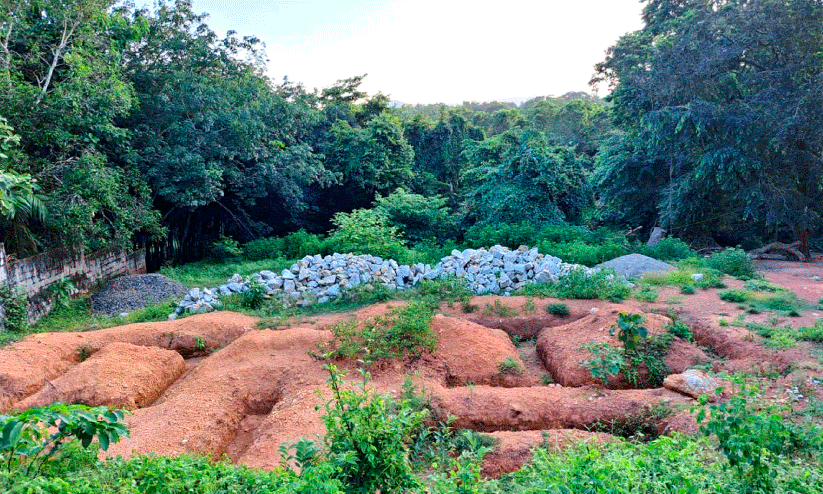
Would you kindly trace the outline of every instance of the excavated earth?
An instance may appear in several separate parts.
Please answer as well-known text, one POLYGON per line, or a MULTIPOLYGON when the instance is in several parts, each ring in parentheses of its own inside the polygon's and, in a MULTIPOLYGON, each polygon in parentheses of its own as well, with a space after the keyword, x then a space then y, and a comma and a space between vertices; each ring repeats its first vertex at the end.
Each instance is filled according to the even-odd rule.
MULTIPOLYGON (((671 310, 692 328, 698 346, 676 338, 664 359, 674 375, 699 364, 717 371, 767 373, 782 376, 773 381, 769 392, 777 399, 785 399, 785 389, 801 381, 818 388, 823 376, 816 349, 806 343, 781 351, 766 347, 747 329, 719 324, 721 319, 732 320, 744 310, 719 299, 715 289, 684 296, 673 287, 661 289, 657 303, 631 300, 618 304, 603 301, 539 299, 529 300, 523 297, 474 297, 470 303, 481 310, 465 313, 460 305, 443 305, 430 324, 438 337, 435 351, 413 358, 374 365, 370 386, 398 397, 405 377, 410 377, 431 403, 439 418, 454 416, 453 426, 490 434, 497 440, 495 448, 484 460, 484 474, 494 476, 519 469, 531 457, 530 449, 541 444, 557 449, 583 441, 616 441, 603 427, 652 420, 657 433, 693 432, 698 428, 690 410, 695 398, 665 388, 631 389, 622 375, 603 384, 579 363, 591 356, 581 345, 588 342, 619 342, 608 333, 620 312, 643 313, 651 335, 664 331, 671 310), (553 303, 565 303, 571 311, 565 318, 548 314, 546 306, 553 303), (482 309, 495 306, 511 308, 518 315, 497 317, 482 309), (523 367, 523 373, 500 372, 500 363, 513 360, 523 367), (667 418, 652 418, 661 405, 674 411, 667 418)), ((258 320, 237 313, 217 312, 166 322, 142 323, 88 332, 35 334, 0 350, 0 413, 61 401, 126 408, 131 437, 111 447, 107 454, 128 457, 135 454, 177 455, 184 453, 204 454, 257 468, 272 469, 280 465, 280 445, 303 437, 316 438, 325 433, 321 407, 329 398, 324 362, 315 357, 331 341, 333 324, 352 319, 362 323, 403 304, 391 301, 355 311, 291 320, 274 329, 257 329, 258 320)), ((823 297, 823 265, 772 262, 760 265, 767 280, 790 289, 814 305, 823 297)), ((778 322, 799 327, 813 324, 819 314, 812 311, 778 322)), ((338 361, 353 381, 358 374, 356 362, 338 361)), ((774 314, 746 315, 748 321, 765 320, 774 314)), ((731 287, 743 286, 741 281, 726 280, 731 287)))

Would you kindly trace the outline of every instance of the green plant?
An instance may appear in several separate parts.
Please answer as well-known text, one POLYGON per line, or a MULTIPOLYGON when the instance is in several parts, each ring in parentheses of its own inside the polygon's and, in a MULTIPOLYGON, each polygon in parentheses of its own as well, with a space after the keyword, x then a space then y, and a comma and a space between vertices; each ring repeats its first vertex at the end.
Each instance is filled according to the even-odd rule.
POLYGON ((635 292, 635 298, 638 300, 651 303, 656 301, 659 295, 657 291, 647 286, 643 286, 641 289, 635 292))
POLYGON ((741 290, 734 289, 730 289, 718 292, 718 297, 722 300, 734 303, 742 303, 747 302, 748 298, 745 291, 741 290))
POLYGON ((499 363, 498 367, 498 371, 501 376, 504 374, 522 375, 524 368, 522 364, 512 357, 509 357, 503 361, 499 363))
POLYGON ((570 314, 570 310, 566 304, 558 303, 555 303, 547 305, 546 310, 549 313, 561 317, 565 317, 570 314))
POLYGON ((545 373, 541 375, 541 384, 546 385, 554 383, 554 380, 551 374, 545 373))
POLYGON ((72 295, 76 290, 76 289, 72 281, 68 278, 61 278, 50 285, 48 289, 56 304, 62 307, 67 307, 72 295))
POLYGON ((354 320, 347 321, 336 324, 331 329, 335 339, 334 343, 335 349, 332 353, 332 357, 353 358, 361 358, 367 366, 379 359, 389 360, 406 355, 419 356, 425 351, 430 351, 435 348, 436 338, 432 332, 429 323, 433 315, 433 311, 420 300, 410 302, 405 307, 394 309, 384 316, 378 316, 369 321, 366 321, 361 330, 354 320))
POLYGON ((199 335, 194 337, 195 347, 200 350, 205 349, 206 347, 205 340, 201 335, 200 337, 199 335))
POLYGON ((675 319, 672 323, 665 326, 665 329, 672 334, 684 340, 693 341, 693 335, 690 327, 679 320, 675 319))
POLYGON ((536 308, 535 306, 534 299, 531 297, 527 297, 524 303, 523 309, 522 309, 524 314, 532 313, 536 312, 536 308))
POLYGON ((241 305, 246 308, 254 310, 259 309, 265 301, 268 291, 267 287, 247 277, 245 280, 245 285, 247 286, 247 290, 241 293, 241 305))
POLYGON ((607 385, 609 377, 617 376, 624 367, 624 349, 612 346, 606 342, 600 343, 589 342, 583 346, 594 358, 581 362, 582 366, 588 368, 593 378, 601 379, 607 385))
POLYGON ((757 400, 759 389, 749 386, 744 386, 740 394, 733 396, 726 402, 711 405, 708 412, 705 407, 707 400, 705 396, 700 399, 703 406, 696 416, 701 432, 707 435, 714 435, 718 441, 718 448, 751 490, 762 489, 768 492, 775 488, 771 473, 773 464, 779 462, 782 457, 790 456, 810 450, 819 450, 821 446, 821 434, 818 427, 806 429, 785 420, 784 415, 788 412, 787 408, 774 405, 753 405, 749 400, 757 400))
POLYGON ((661 387, 666 376, 670 373, 670 369, 665 360, 666 355, 673 338, 672 333, 663 333, 655 336, 651 336, 640 341, 637 347, 630 349, 626 348, 624 352, 624 360, 625 364, 622 370, 626 379, 633 388, 654 388, 661 387), (645 377, 641 376, 640 368, 645 368, 645 377))
POLYGON ((86 360, 91 356, 93 352, 93 348, 89 344, 85 344, 78 349, 78 358, 80 362, 84 362, 86 360))
POLYGON ((712 254, 707 261, 708 266, 728 275, 736 277, 740 279, 751 279, 757 276, 755 269, 750 257, 742 249, 728 248, 712 254))
POLYGON ((602 299, 617 302, 627 299, 631 291, 626 283, 613 275, 602 271, 590 274, 585 269, 575 268, 566 275, 553 282, 529 284, 515 293, 528 296, 551 297, 565 299, 602 299))
POLYGON ((627 350, 634 349, 638 344, 641 338, 646 338, 648 334, 648 330, 642 326, 644 319, 640 314, 630 314, 621 312, 618 316, 617 326, 612 326, 609 333, 611 335, 617 334, 619 339, 627 350))
POLYGON ((368 389, 369 374, 361 369, 362 382, 357 385, 357 390, 343 390, 343 374, 331 363, 324 367, 329 373, 329 385, 334 397, 323 406, 325 413, 323 417, 327 430, 325 441, 327 459, 335 468, 334 476, 340 481, 346 492, 369 494, 376 492, 401 492, 421 487, 421 481, 414 473, 408 458, 410 441, 414 432, 420 429, 428 414, 426 410, 414 411, 404 402, 396 403, 389 397, 368 389))
POLYGON ((486 302, 483 312, 484 315, 489 316, 509 317, 517 315, 518 313, 516 310, 503 305, 499 300, 495 300, 493 304, 486 302))
POLYGON ((695 293, 695 288, 691 285, 685 284, 680 286, 680 293, 686 295, 690 295, 695 293))
POLYGON ((20 291, 6 284, 0 284, 0 308, 2 308, 2 325, 7 331, 16 332, 24 332, 28 326, 28 304, 26 296, 20 291))
POLYGON ((209 251, 211 258, 218 262, 224 262, 239 257, 243 251, 240 246, 238 241, 229 237, 221 236, 219 240, 213 242, 210 247, 209 251))
POLYGON ((83 405, 67 405, 58 403, 46 407, 30 409, 24 412, 10 416, 0 415, 0 463, 5 465, 8 471, 17 470, 24 472, 26 476, 37 475, 48 461, 56 455, 67 443, 77 440, 86 449, 95 438, 99 443, 102 450, 107 450, 110 444, 128 436, 127 426, 122 422, 123 410, 111 410, 105 407, 90 408, 83 405))

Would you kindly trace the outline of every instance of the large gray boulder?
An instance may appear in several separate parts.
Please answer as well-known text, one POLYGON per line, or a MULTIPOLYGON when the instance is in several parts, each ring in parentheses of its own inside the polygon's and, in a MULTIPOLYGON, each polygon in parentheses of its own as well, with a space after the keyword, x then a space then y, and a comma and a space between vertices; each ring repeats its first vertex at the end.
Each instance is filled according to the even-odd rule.
POLYGON ((601 269, 612 269, 617 276, 621 276, 630 279, 637 279, 642 278, 645 274, 653 272, 665 272, 676 269, 669 264, 641 254, 628 254, 600 264, 594 267, 601 269))

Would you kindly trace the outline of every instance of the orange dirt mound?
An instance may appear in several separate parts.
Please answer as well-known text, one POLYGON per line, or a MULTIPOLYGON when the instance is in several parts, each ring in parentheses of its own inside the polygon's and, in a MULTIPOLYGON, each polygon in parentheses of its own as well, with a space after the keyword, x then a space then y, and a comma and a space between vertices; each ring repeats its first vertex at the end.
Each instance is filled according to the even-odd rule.
POLYGON ((509 387, 519 386, 526 383, 521 375, 508 372, 501 372, 500 365, 511 358, 521 369, 524 367, 515 347, 504 331, 492 329, 467 321, 437 314, 432 320, 431 326, 438 338, 437 347, 433 360, 442 364, 447 386, 459 386, 471 383, 478 384, 503 385, 509 387))
POLYGON ((536 447, 543 447, 555 453, 584 442, 604 443, 616 440, 613 436, 603 433, 590 432, 572 429, 562 429, 558 430, 530 431, 499 431, 488 434, 498 441, 493 450, 484 456, 480 472, 486 477, 498 478, 504 474, 517 471, 532 458, 532 449, 536 447))
POLYGON ((185 318, 169 322, 139 323, 93 331, 70 333, 46 333, 30 335, 23 340, 0 349, 0 411, 9 410, 12 404, 36 392, 52 380, 63 374, 81 361, 81 353, 90 356, 112 342, 122 342, 143 346, 156 346, 176 351, 185 357, 205 354, 212 350, 226 345, 255 326, 257 319, 235 313, 215 312, 185 318))
POLYGON ((104 405, 114 408, 134 409, 150 405, 185 371, 186 365, 182 357, 174 351, 153 347, 145 347, 119 342, 115 342, 107 345, 88 359, 49 383, 37 393, 15 404, 15 408, 19 410, 61 402, 72 404, 80 403, 92 406, 104 405))

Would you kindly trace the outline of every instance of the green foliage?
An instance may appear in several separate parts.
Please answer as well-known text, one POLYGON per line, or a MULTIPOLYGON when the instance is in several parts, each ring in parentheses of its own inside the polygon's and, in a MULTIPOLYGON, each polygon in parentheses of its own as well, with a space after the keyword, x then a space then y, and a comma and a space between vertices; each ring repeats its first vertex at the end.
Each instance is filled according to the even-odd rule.
POLYGON ((546 311, 549 313, 561 317, 565 317, 570 314, 570 310, 566 304, 558 303, 547 304, 546 311))
POLYGON ((581 362, 581 366, 588 368, 592 376, 597 379, 601 379, 607 385, 609 377, 613 377, 619 374, 625 368, 624 349, 612 346, 606 342, 598 343, 590 342, 583 346, 594 358, 587 360, 581 362))
POLYGON ((684 295, 690 295, 695 293, 695 290, 693 286, 686 284, 680 286, 680 293, 684 295))
POLYGON ((397 260, 405 250, 400 231, 395 227, 389 225, 387 216, 375 210, 359 209, 349 213, 337 212, 332 220, 336 228, 331 232, 328 238, 329 248, 339 253, 370 254, 397 260))
POLYGON ((370 494, 378 490, 382 492, 400 492, 421 487, 421 481, 414 473, 408 458, 411 435, 421 427, 428 414, 427 410, 413 411, 405 401, 397 405, 389 396, 381 395, 367 389, 369 374, 362 370, 363 380, 357 391, 343 389, 343 376, 332 363, 326 366, 330 375, 329 384, 334 398, 324 405, 325 413, 323 418, 327 429, 325 440, 327 461, 335 467, 333 477, 340 481, 346 492, 370 494))
POLYGON ((60 403, 40 408, 31 408, 24 412, 9 416, 0 415, 0 463, 4 464, 9 472, 16 470, 24 472, 26 476, 36 476, 48 461, 61 451, 66 444, 73 441, 79 441, 83 448, 88 448, 93 440, 97 439, 102 450, 107 450, 110 444, 128 436, 127 426, 122 422, 123 412, 119 410, 110 410, 105 407, 90 408, 82 405, 67 405, 60 403))
POLYGON ((640 314, 630 314, 621 312, 618 316, 617 327, 612 326, 609 332, 610 336, 616 334, 626 350, 632 350, 636 348, 641 339, 645 339, 648 334, 648 330, 642 326, 644 319, 640 314))
POLYGON ((67 307, 72 295, 77 290, 70 278, 61 278, 49 286, 49 291, 58 306, 67 307))
POLYGON ((495 300, 494 304, 486 302, 483 312, 483 315, 489 316, 508 317, 514 316, 518 314, 516 310, 503 305, 499 300, 495 300))
POLYGON ((324 253, 328 250, 322 237, 315 234, 310 234, 301 229, 281 237, 272 237, 253 240, 243 244, 243 257, 250 261, 281 258, 286 259, 299 259, 306 256, 324 253))
POLYGON ((656 301, 659 295, 657 291, 648 286, 642 286, 640 289, 635 291, 634 295, 636 299, 642 301, 651 303, 656 301))
POLYGON ((777 287, 760 284, 750 286, 758 289, 753 290, 747 289, 742 290, 738 289, 731 289, 718 292, 718 296, 723 300, 734 303, 745 304, 745 308, 751 313, 758 313, 762 311, 775 311, 788 314, 797 313, 808 308, 808 304, 798 298, 795 293, 777 287), (768 290, 764 290, 763 287, 768 287, 768 290))
POLYGON ((227 262, 240 256, 243 251, 240 246, 238 241, 232 238, 223 236, 218 240, 212 243, 210 247, 210 256, 213 261, 220 262, 227 262))
POLYGON ((728 248, 711 255, 707 261, 708 266, 721 272, 721 273, 736 277, 740 279, 751 279, 757 276, 754 266, 751 261, 750 257, 741 249, 728 248))
POLYGON ((394 309, 384 316, 377 316, 366 322, 361 329, 354 320, 336 324, 331 330, 335 337, 331 357, 354 358, 361 358, 367 366, 379 359, 391 360, 408 355, 418 356, 427 351, 431 351, 435 348, 436 338, 429 325, 433 312, 427 305, 419 301, 413 301, 401 308, 394 309))
POLYGON ((634 388, 657 388, 662 386, 665 379, 670 373, 670 368, 664 360, 673 339, 672 333, 664 333, 656 336, 651 336, 640 341, 636 347, 631 349, 625 347, 624 356, 625 365, 622 371, 630 385, 634 388), (645 376, 641 376, 641 368, 645 368, 645 376))
POLYGON ((522 375, 525 369, 521 363, 516 359, 512 357, 509 357, 503 361, 499 363, 498 367, 498 371, 500 375, 507 374, 522 375))
POLYGON ((258 283, 254 280, 247 277, 244 282, 248 288, 246 291, 241 293, 241 303, 243 307, 254 310, 260 308, 263 304, 268 293, 268 289, 265 285, 258 283))
POLYGON ((561 277, 556 281, 548 283, 540 283, 530 284, 517 291, 517 295, 560 298, 565 299, 603 299, 617 302, 628 298, 630 290, 623 281, 602 271, 589 275, 582 267, 571 270, 566 276, 561 277))
POLYGON ((638 248, 637 252, 659 260, 668 262, 677 261, 684 259, 696 257, 697 255, 687 244, 678 238, 672 237, 666 237, 654 246, 650 246, 643 244, 638 248))
POLYGON ((665 329, 670 333, 682 339, 689 341, 693 341, 693 335, 690 327, 679 320, 675 320, 670 324, 665 326, 665 329))
POLYGON ((385 216, 389 225, 394 227, 403 233, 404 239, 413 245, 428 239, 445 239, 454 233, 453 221, 450 217, 446 205, 447 199, 435 196, 428 197, 418 194, 410 193, 401 188, 384 197, 377 197, 374 203, 373 209, 385 216))
POLYGON ((741 395, 734 396, 726 402, 711 405, 708 412, 703 408, 698 412, 697 419, 702 433, 715 436, 718 441, 718 448, 748 487, 747 492, 772 491, 775 487, 773 471, 782 458, 791 457, 810 451, 820 451, 823 437, 818 426, 808 429, 796 425, 786 420, 784 416, 788 410, 772 404, 759 411, 757 405, 749 401, 757 398, 757 390, 746 387, 741 395))
POLYGON ((5 330, 13 332, 23 332, 28 326, 28 303, 25 295, 21 292, 17 291, 9 285, 5 284, 0 284, 0 304, 3 308, 4 316, 2 322, 5 330))
POLYGON ((536 308, 533 297, 527 297, 524 303, 523 309, 522 310, 524 314, 532 313, 536 313, 536 308))
POLYGON ((590 267, 595 265, 624 255, 629 253, 628 249, 624 243, 609 241, 605 243, 590 244, 580 240, 562 243, 546 242, 539 243, 539 250, 543 253, 558 257, 569 263, 582 264, 590 267))

